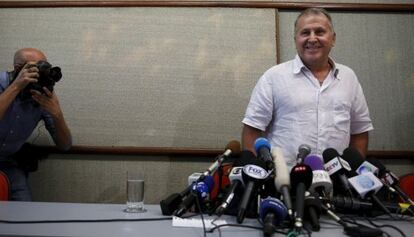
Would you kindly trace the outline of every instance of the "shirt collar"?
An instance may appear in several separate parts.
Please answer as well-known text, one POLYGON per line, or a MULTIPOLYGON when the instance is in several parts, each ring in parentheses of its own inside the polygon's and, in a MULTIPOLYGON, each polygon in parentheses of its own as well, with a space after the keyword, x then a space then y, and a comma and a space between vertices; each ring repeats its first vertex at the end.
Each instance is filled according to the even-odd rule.
MULTIPOLYGON (((295 74, 299 74, 303 68, 307 68, 303 63, 301 59, 297 53, 293 61, 293 73, 295 74)), ((338 77, 339 71, 339 70, 336 65, 335 61, 331 58, 329 56, 329 62, 332 67, 332 71, 334 76, 336 79, 341 79, 338 77)))

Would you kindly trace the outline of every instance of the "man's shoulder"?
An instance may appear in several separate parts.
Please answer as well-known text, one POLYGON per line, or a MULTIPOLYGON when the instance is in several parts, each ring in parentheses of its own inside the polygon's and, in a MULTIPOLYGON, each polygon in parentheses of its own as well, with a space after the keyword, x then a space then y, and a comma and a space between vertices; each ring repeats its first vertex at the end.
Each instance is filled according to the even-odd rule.
POLYGON ((335 63, 335 66, 341 76, 342 75, 348 76, 350 75, 355 76, 355 73, 353 69, 346 65, 339 63, 335 63))
POLYGON ((283 74, 292 73, 293 68, 293 60, 291 60, 273 66, 267 70, 264 74, 271 75, 278 75, 283 74))

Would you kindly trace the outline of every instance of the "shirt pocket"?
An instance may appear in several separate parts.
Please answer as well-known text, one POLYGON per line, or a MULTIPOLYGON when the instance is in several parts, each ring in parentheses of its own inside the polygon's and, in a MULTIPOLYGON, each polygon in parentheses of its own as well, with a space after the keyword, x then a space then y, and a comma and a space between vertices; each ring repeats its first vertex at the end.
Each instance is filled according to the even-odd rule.
POLYGON ((341 132, 348 133, 349 133, 350 129, 350 122, 351 118, 350 114, 351 106, 349 102, 345 101, 334 101, 334 111, 333 115, 334 119, 334 126, 336 130, 341 132))

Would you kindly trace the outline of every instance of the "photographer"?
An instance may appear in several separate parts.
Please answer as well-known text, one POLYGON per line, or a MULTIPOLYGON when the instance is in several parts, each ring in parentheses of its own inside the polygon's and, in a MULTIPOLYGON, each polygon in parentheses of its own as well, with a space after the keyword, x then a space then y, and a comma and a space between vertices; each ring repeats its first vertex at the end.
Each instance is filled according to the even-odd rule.
MULTIPOLYGON (((9 180, 11 188, 11 193, 10 200, 31 201, 31 195, 27 181, 27 171, 23 170, 13 157, 21 148, 36 127, 39 121, 43 120, 48 131, 59 149, 66 150, 70 148, 72 143, 70 131, 66 123, 57 97, 55 93, 45 87, 38 90, 24 90, 38 83, 40 72, 36 63, 40 61, 47 61, 46 57, 40 50, 32 48, 23 48, 16 52, 14 58, 14 71, 10 72, 0 72, 0 170, 6 174, 9 180)), ((26 160, 32 157, 25 157, 26 160)))

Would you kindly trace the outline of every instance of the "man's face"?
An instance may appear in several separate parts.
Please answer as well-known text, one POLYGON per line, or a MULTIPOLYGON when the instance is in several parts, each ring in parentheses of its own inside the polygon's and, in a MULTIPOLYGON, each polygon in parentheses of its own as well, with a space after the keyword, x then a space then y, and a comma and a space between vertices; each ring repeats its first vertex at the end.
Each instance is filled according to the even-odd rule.
POLYGON ((298 54, 302 60, 305 65, 310 67, 315 66, 324 66, 328 61, 328 57, 331 49, 334 45, 335 41, 335 34, 328 19, 325 15, 321 14, 312 14, 310 15, 304 15, 299 18, 297 22, 295 36, 295 43, 298 54))
POLYGON ((14 65, 15 71, 20 71, 26 63, 35 64, 39 61, 45 61, 47 60, 44 54, 40 52, 33 50, 27 50, 22 52, 21 52, 18 57, 15 58, 14 65))

